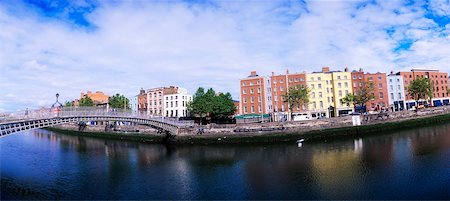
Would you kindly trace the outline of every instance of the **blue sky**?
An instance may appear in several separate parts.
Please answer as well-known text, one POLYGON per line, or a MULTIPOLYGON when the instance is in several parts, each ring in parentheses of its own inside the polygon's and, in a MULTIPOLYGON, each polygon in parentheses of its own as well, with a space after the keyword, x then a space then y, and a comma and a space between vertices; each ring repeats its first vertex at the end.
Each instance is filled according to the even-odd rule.
POLYGON ((264 0, 252 1, 137 1, 75 0, 61 1, 39 0, 2 0, 0 4, 0 87, 3 94, 0 98, 0 112, 48 106, 54 102, 54 94, 60 92, 62 101, 78 98, 82 91, 103 91, 109 94, 120 93, 129 96, 136 95, 141 87, 146 89, 161 86, 176 85, 186 88, 192 93, 199 87, 212 87, 217 91, 229 91, 238 100, 239 79, 247 76, 251 70, 257 70, 259 75, 269 75, 273 70, 277 75, 288 69, 292 72, 317 71, 323 66, 329 66, 334 70, 363 68, 370 72, 385 72, 407 70, 413 68, 429 68, 450 72, 450 0, 420 1, 372 0, 320 1, 297 0, 289 1, 264 0))

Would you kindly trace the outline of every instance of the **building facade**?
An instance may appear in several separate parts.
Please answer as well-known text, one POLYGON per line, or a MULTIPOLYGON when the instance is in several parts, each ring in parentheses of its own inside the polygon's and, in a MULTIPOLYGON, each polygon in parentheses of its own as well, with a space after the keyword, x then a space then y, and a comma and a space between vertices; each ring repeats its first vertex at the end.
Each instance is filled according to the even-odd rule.
POLYGON ((392 73, 387 76, 388 94, 389 105, 392 111, 401 111, 406 109, 405 94, 403 78, 403 76, 394 74, 395 73, 391 72, 392 73))
POLYGON ((104 93, 100 91, 96 91, 95 93, 90 92, 92 91, 87 91, 87 93, 81 92, 80 99, 87 97, 88 97, 93 101, 95 105, 99 106, 100 105, 105 105, 107 104, 109 100, 109 96, 104 93))
POLYGON ((387 82, 387 78, 385 73, 379 73, 381 72, 373 73, 365 73, 362 68, 357 71, 352 71, 351 75, 352 77, 352 85, 353 93, 356 94, 367 84, 372 86, 373 90, 372 94, 375 98, 365 103, 367 111, 373 111, 383 109, 387 109, 389 106, 389 102, 387 82))
POLYGON ((131 108, 132 112, 137 112, 138 110, 138 97, 137 95, 135 96, 129 97, 128 100, 129 98, 128 106, 131 108))
POLYGON ((334 108, 335 106, 334 102, 333 89, 333 84, 332 75, 329 71, 329 67, 323 67, 322 70, 323 71, 310 73, 306 74, 306 79, 307 85, 310 91, 309 98, 309 105, 307 109, 313 113, 317 113, 321 116, 330 117, 334 116, 335 112, 334 108))
POLYGON ((177 90, 168 92, 166 95, 163 95, 164 103, 164 115, 167 117, 175 117, 175 118, 188 116, 187 106, 190 101, 192 101, 192 95, 188 94, 187 90, 182 88, 176 87, 177 90), (171 92, 175 92, 176 93, 171 93, 171 92))
MULTIPOLYGON (((413 97, 410 96, 407 91, 410 83, 414 80, 420 77, 425 78, 430 78, 433 90, 433 96, 431 104, 434 106, 440 106, 444 104, 448 101, 449 97, 447 93, 448 87, 448 73, 440 72, 437 70, 413 69, 409 72, 401 72, 397 73, 403 77, 406 103, 406 107, 409 109, 416 105, 416 102, 413 97)), ((424 100, 419 100, 419 102, 424 102, 424 100)))
POLYGON ((148 106, 147 99, 147 95, 144 89, 141 88, 141 89, 138 95, 137 94, 138 100, 138 112, 141 113, 146 113, 148 106))
POLYGON ((272 102, 272 99, 270 83, 270 79, 257 75, 256 71, 252 71, 248 77, 240 80, 240 108, 241 114, 263 114, 272 113, 273 109, 271 102, 272 102))
POLYGON ((350 93, 353 93, 351 74, 352 73, 348 72, 348 68, 345 68, 344 72, 338 71, 334 71, 330 72, 332 76, 333 86, 334 107, 335 109, 335 116, 339 116, 346 115, 353 111, 353 106, 349 104, 342 104, 340 100, 350 93))

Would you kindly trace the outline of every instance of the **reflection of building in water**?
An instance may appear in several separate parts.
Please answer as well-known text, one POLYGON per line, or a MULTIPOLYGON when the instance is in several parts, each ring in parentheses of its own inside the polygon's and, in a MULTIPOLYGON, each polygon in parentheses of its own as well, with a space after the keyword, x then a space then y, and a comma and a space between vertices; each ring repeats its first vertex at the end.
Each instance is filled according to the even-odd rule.
POLYGON ((415 155, 420 155, 438 152, 444 150, 448 149, 450 146, 450 135, 448 135, 450 132, 450 125, 447 124, 440 127, 436 127, 424 128, 419 130, 415 130, 413 135, 410 136, 411 148, 411 152, 415 155))
POLYGON ((347 188, 352 187, 355 188, 352 193, 357 192, 359 187, 362 185, 363 181, 361 181, 363 169, 361 165, 361 159, 360 154, 355 153, 351 145, 341 149, 333 149, 314 153, 312 160, 312 173, 314 176, 315 183, 323 198, 343 198, 347 196, 341 193, 350 192, 347 188))
POLYGON ((394 158, 394 147, 393 138, 389 136, 386 136, 382 138, 369 138, 364 140, 364 148, 362 154, 362 159, 366 167, 373 167, 386 166, 391 165, 394 158))
POLYGON ((363 142, 361 138, 357 139, 354 139, 354 152, 357 153, 361 153, 363 148, 363 142))

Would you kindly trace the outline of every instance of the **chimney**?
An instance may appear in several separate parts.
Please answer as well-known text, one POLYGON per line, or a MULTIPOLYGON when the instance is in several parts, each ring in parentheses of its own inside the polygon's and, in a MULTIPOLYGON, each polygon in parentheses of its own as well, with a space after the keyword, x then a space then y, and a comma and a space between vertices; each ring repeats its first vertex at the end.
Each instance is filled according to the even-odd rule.
POLYGON ((322 72, 325 73, 330 71, 329 68, 330 67, 322 67, 322 72))
POLYGON ((344 72, 348 72, 349 68, 348 70, 348 67, 345 67, 344 72))
POLYGON ((394 74, 393 70, 392 72, 391 70, 390 74, 394 74))
POLYGON ((287 68, 286 70, 286 75, 290 74, 289 73, 289 70, 287 68))
POLYGON ((363 68, 361 68, 360 67, 359 72, 363 72, 363 68))
POLYGON ((272 71, 271 75, 272 73, 272 76, 274 76, 274 72, 272 71))
POLYGON ((255 77, 257 75, 256 72, 257 71, 251 71, 251 72, 250 76, 253 77, 255 77))

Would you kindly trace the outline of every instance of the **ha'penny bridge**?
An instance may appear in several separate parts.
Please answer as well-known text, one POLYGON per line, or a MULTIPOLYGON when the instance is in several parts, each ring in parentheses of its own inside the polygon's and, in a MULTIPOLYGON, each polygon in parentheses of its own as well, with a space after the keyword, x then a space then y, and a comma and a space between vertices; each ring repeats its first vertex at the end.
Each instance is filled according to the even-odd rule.
POLYGON ((48 127, 62 124, 75 123, 81 123, 94 121, 113 122, 129 122, 141 125, 146 125, 154 128, 158 130, 158 133, 162 133, 168 136, 174 136, 178 135, 180 129, 192 126, 193 122, 191 121, 180 121, 174 118, 170 118, 161 116, 156 116, 138 113, 133 112, 129 110, 125 110, 93 107, 63 107, 61 103, 58 100, 59 94, 56 94, 56 102, 49 108, 43 108, 35 110, 27 110, 0 114, 0 137, 2 137, 23 131, 48 127))
POLYGON ((11 134, 23 131, 41 128, 49 127, 62 124, 96 121, 115 122, 128 122, 150 126, 164 133, 172 135, 178 135, 179 129, 186 127, 191 126, 193 122, 187 121, 178 121, 177 119, 158 116, 154 116, 123 111, 113 110, 107 110, 106 108, 72 107, 58 108, 60 109, 51 108, 47 108, 35 110, 28 110, 11 113, 5 113, 0 116, 0 127, 1 137, 11 134))

